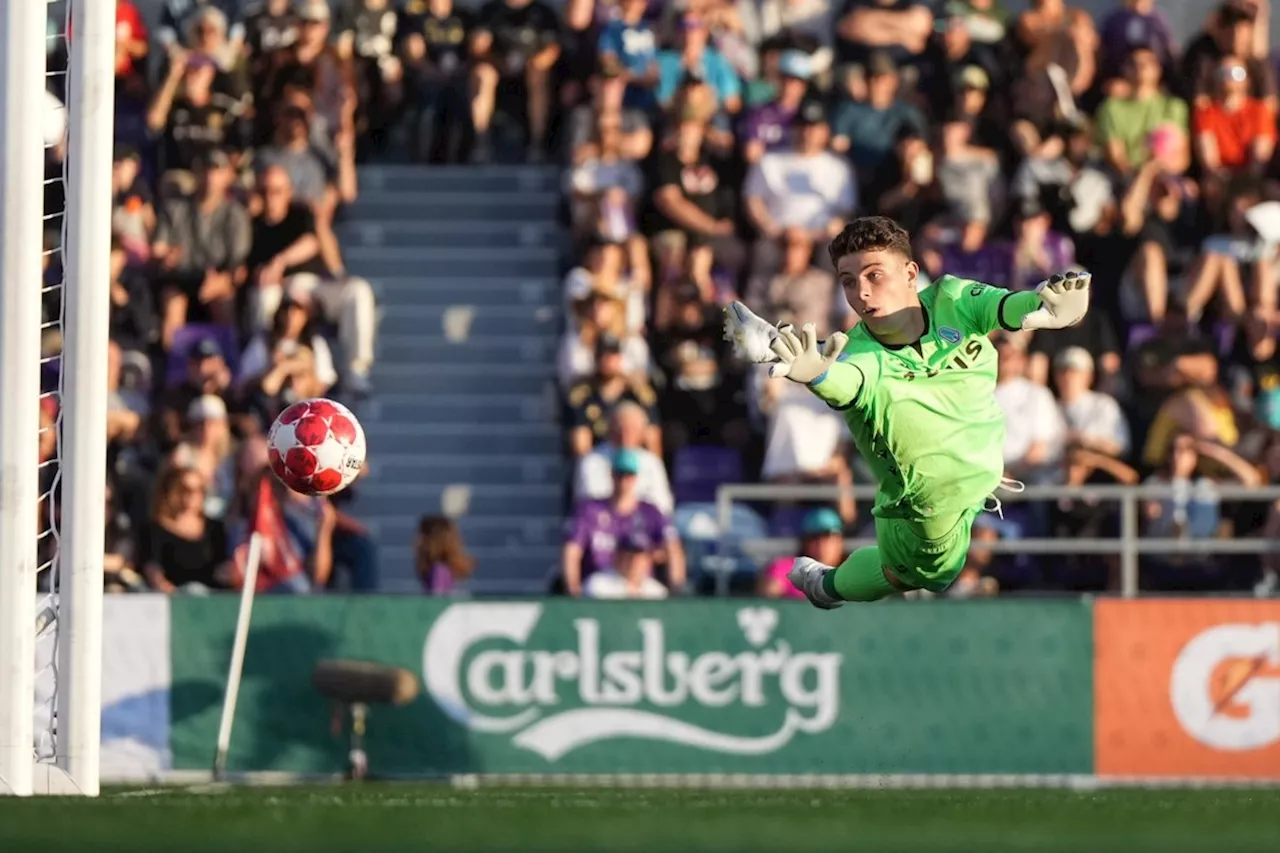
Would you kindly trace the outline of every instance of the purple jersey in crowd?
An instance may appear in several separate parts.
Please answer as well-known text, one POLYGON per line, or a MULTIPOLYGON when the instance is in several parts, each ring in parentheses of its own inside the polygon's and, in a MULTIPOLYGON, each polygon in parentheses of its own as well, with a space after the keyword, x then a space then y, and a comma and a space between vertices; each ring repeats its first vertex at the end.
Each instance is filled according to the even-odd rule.
POLYGON ((617 541, 624 536, 645 540, 658 549, 677 536, 676 531, 668 518, 654 505, 641 501, 633 512, 627 515, 619 514, 607 500, 584 501, 577 506, 569 522, 567 540, 582 547, 584 555, 581 577, 585 580, 592 572, 611 567, 617 541))
POLYGON ((1045 246, 1049 267, 1048 271, 1030 271, 1014 281, 1014 244, 1009 241, 992 241, 973 252, 965 252, 957 245, 945 246, 941 251, 941 270, 958 277, 971 279, 1015 291, 1033 289, 1049 274, 1071 268, 1075 263, 1073 242, 1063 234, 1050 231, 1046 237, 1045 246))
POLYGON ((790 127, 794 118, 796 110, 786 108, 774 101, 752 109, 744 117, 740 131, 740 137, 743 142, 760 141, 765 144, 766 151, 784 150, 788 147, 790 127))
POLYGON ((1101 25, 1099 34, 1104 56, 1104 74, 1108 76, 1119 75, 1124 60, 1131 51, 1138 48, 1146 48, 1155 52, 1161 64, 1167 66, 1173 55, 1175 46, 1172 29, 1164 13, 1156 7, 1147 15, 1122 7, 1109 14, 1101 25))

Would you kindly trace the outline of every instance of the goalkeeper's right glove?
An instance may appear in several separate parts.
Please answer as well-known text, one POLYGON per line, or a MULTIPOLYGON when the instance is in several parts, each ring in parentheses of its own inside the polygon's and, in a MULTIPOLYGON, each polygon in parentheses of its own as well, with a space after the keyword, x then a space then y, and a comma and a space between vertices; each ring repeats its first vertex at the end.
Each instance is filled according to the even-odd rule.
POLYGON ((837 331, 819 347, 814 323, 807 323, 802 327, 800 338, 795 333, 794 327, 789 325, 781 327, 771 345, 772 350, 780 362, 770 368, 770 376, 776 378, 783 377, 808 385, 815 385, 822 379, 848 343, 847 334, 837 331))

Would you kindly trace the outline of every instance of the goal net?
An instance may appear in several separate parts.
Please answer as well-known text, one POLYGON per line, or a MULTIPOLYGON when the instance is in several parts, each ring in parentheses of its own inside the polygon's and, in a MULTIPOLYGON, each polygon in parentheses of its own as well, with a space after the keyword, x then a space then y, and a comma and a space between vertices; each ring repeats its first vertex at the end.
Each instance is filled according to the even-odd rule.
POLYGON ((96 0, 0 3, 0 330, 0 581, 0 794, 98 794, 99 772, 102 577, 106 450, 107 368, 115 4, 96 0))

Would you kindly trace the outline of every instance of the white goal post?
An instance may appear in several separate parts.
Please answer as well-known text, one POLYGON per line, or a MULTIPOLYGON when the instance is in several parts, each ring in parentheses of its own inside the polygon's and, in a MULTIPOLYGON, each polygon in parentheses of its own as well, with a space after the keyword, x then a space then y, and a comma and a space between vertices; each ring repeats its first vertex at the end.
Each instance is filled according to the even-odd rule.
POLYGON ((99 794, 104 512, 105 495, 111 167, 114 132, 115 3, 110 0, 70 0, 64 173, 65 211, 44 211, 47 19, 52 0, 0 0, 0 673, 0 794, 99 794), (62 305, 57 450, 62 503, 46 601, 37 608, 40 407, 41 403, 42 257, 46 216, 61 220, 62 305), (52 631, 55 638, 53 707, 48 732, 36 732, 35 714, 37 632, 52 631), (51 760, 37 760, 35 744, 43 735, 54 745, 51 760))

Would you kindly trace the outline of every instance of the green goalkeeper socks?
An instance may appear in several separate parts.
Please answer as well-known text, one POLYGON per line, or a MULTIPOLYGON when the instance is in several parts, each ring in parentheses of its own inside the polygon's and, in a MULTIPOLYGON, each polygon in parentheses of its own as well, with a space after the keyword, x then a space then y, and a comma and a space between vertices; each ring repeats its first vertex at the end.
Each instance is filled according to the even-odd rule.
POLYGON ((839 566, 825 573, 823 577, 823 590, 834 598, 846 601, 867 602, 879 600, 902 591, 892 585, 886 577, 883 570, 878 547, 873 546, 857 549, 839 566))

